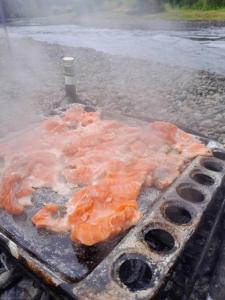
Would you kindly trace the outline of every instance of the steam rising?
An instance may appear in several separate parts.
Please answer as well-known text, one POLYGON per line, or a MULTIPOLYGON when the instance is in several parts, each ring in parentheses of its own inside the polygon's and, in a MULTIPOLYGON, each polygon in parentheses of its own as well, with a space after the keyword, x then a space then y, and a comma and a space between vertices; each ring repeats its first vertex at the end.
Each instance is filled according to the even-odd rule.
POLYGON ((4 37, 0 41, 0 49, 1 53, 0 64, 0 88, 1 92, 0 99, 0 116, 1 128, 0 132, 3 136, 8 131, 17 130, 39 120, 42 114, 55 105, 56 100, 61 96, 60 87, 56 90, 54 85, 62 79, 58 77, 62 74, 58 71, 58 65, 49 57, 48 48, 41 45, 30 40, 26 40, 20 41, 13 39, 10 40, 10 52, 4 37), (57 93, 57 97, 53 96, 57 93))
MULTIPOLYGON (((75 56, 75 61, 78 96, 92 104, 96 104, 110 110, 118 110, 135 115, 142 115, 152 118, 166 120, 189 127, 196 123, 196 129, 207 135, 213 133, 216 138, 214 129, 207 129, 203 119, 210 119, 210 115, 220 110, 220 103, 224 103, 224 80, 225 68, 223 63, 224 29, 201 29, 197 31, 175 32, 158 31, 103 29, 78 26, 71 24, 98 25, 102 22, 101 15, 97 12, 105 6, 100 6, 101 1, 82 0, 46 1, 13 1, 4 1, 8 17, 36 17, 30 20, 24 19, 16 20, 9 29, 11 52, 7 48, 7 44, 2 31, 0 35, 0 86, 1 90, 0 101, 0 134, 4 134, 9 130, 19 129, 38 120, 56 106, 61 105, 64 100, 64 82, 61 58, 65 55, 75 56), (30 23, 39 26, 17 26, 30 23), (220 73, 220 76, 208 73, 207 71, 220 73), (33 38, 46 43, 35 42, 33 38), (14 37, 27 38, 18 40, 14 37), (91 17, 90 11, 95 12, 91 17), (62 24, 57 26, 48 24, 62 24), (9 10, 11 4, 14 8, 9 10)), ((124 24, 118 18, 108 19, 106 10, 104 26, 112 28, 118 27, 140 25, 145 18, 124 14, 124 24)), ((221 122, 218 116, 215 124, 210 121, 210 127, 215 128, 220 128, 224 117, 221 113, 221 122)), ((158 21, 157 26, 171 29, 172 24, 158 21)), ((153 29, 156 23, 152 22, 153 29)))

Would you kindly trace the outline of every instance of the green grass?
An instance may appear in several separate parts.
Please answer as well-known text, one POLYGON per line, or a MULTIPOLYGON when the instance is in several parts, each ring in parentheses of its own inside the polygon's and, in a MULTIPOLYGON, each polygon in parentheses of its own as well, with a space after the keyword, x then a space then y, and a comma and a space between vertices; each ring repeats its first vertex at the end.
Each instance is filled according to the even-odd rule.
POLYGON ((209 21, 214 20, 221 21, 225 21, 225 8, 210 10, 189 9, 185 8, 182 8, 178 9, 169 9, 165 12, 160 14, 160 16, 164 19, 175 20, 204 20, 209 21))
POLYGON ((135 14, 137 13, 132 14, 132 9, 125 11, 127 10, 122 10, 112 11, 109 14, 109 18, 116 19, 123 19, 129 23, 128 19, 132 19, 138 23, 144 23, 149 20, 155 20, 159 19, 166 20, 187 20, 194 21, 192 20, 217 21, 225 21, 225 8, 215 9, 209 9, 205 10, 197 9, 181 8, 177 8, 173 9, 169 7, 166 7, 164 12, 152 14, 141 15, 135 14), (128 11, 129 13, 126 12, 128 11))

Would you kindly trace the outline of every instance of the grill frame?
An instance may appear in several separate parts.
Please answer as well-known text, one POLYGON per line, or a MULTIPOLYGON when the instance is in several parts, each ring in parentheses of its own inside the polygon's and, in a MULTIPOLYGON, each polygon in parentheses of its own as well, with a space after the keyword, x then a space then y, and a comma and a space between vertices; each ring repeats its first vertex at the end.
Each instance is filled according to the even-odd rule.
MULTIPOLYGON (((186 243, 194 233, 202 219, 204 213, 211 203, 211 201, 221 184, 225 173, 225 162, 222 162, 216 158, 211 159, 223 165, 223 172, 219 174, 207 170, 206 173, 216 178, 214 186, 203 187, 199 184, 193 183, 193 180, 189 178, 189 174, 196 168, 200 170, 202 157, 197 157, 192 163, 174 183, 153 206, 150 215, 146 217, 134 228, 133 228, 123 240, 101 264, 85 279, 74 287, 73 292, 79 299, 105 299, 151 299, 156 296, 160 288, 164 283, 172 270, 177 258, 181 255, 186 243), (125 253, 129 253, 144 255, 149 263, 152 267, 153 274, 152 279, 152 286, 148 289, 131 293, 128 288, 122 284, 118 284, 118 276, 111 272, 116 260, 125 253), (195 209, 196 215, 191 224, 187 225, 175 225, 166 220, 161 214, 161 208, 165 202, 173 200, 177 198, 176 187, 184 182, 188 183, 202 191, 207 198, 201 203, 187 203, 195 209), (167 254, 163 253, 156 253, 150 249, 148 247, 141 237, 141 231, 150 224, 156 224, 151 228, 160 228, 165 229, 171 233, 179 242, 177 243, 174 251, 167 254)), ((178 197, 179 203, 187 201, 178 197)))
MULTIPOLYGON (((177 179, 154 203, 151 207, 151 212, 145 214, 142 220, 133 228, 128 233, 111 252, 89 275, 77 283, 70 283, 62 278, 61 275, 51 269, 35 257, 21 245, 17 243, 0 227, 0 242, 11 254, 14 258, 44 281, 48 285, 53 288, 72 298, 85 299, 151 299, 156 296, 161 286, 164 284, 172 270, 177 259, 182 252, 187 242, 193 235, 202 219, 204 213, 211 203, 214 195, 219 188, 225 175, 225 161, 214 157, 209 159, 223 166, 221 173, 206 169, 202 164, 203 157, 197 157, 184 171, 177 179), (120 280, 118 274, 118 268, 121 263, 121 258, 124 254, 147 262, 151 268, 153 274, 150 288, 139 291, 131 292, 120 280), (148 229, 162 229, 168 231, 175 239, 175 248, 167 253, 158 253, 150 249, 143 237, 143 233, 148 229), (163 214, 165 208, 168 203, 172 203, 185 208, 189 210, 193 218, 189 224, 179 225, 175 224, 167 219, 163 214), (205 200, 198 203, 194 203, 186 200, 179 196, 176 191, 178 186, 185 183, 189 187, 194 187, 201 192, 205 196, 205 200), (196 183, 189 175, 195 171, 200 172, 213 178, 215 184, 208 186, 204 186, 200 183, 196 183)), ((209 139, 195 135, 199 139, 213 149, 217 148, 222 149, 222 145, 209 139)), ((106 116, 116 116, 113 114, 105 113, 106 116)))

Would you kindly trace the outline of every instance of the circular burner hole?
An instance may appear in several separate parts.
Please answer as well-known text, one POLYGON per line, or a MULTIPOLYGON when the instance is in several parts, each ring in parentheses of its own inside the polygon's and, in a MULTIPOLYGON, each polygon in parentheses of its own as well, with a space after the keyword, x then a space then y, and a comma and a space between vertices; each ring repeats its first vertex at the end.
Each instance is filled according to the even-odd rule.
POLYGON ((179 195, 181 197, 186 200, 194 203, 198 203, 203 201, 204 200, 204 196, 201 192, 194 188, 190 187, 186 187, 181 185, 177 187, 177 192, 179 195))
POLYGON ((144 261, 140 259, 136 258, 127 258, 120 266, 118 271, 119 275, 120 281, 129 288, 130 291, 137 291, 149 288, 150 286, 151 281, 152 277, 152 272, 150 266, 144 261))
POLYGON ((201 173, 196 173, 192 175, 191 174, 192 179, 199 183, 200 184, 208 186, 213 185, 215 181, 214 180, 213 178, 205 174, 201 173))
POLYGON ((173 236, 168 232, 162 229, 152 229, 150 230, 144 234, 144 238, 147 243, 151 249, 156 251, 159 252, 168 252, 174 248, 175 242, 173 236))
POLYGON ((213 152, 213 156, 219 159, 224 160, 225 160, 225 151, 224 151, 221 149, 215 149, 211 152, 213 152))
POLYGON ((221 172, 223 168, 220 163, 210 160, 204 160, 202 163, 202 164, 206 169, 216 172, 221 172))
POLYGON ((189 224, 192 218, 191 214, 188 210, 183 207, 178 206, 174 205, 171 205, 167 207, 164 212, 166 218, 170 221, 176 224, 180 225, 189 224))

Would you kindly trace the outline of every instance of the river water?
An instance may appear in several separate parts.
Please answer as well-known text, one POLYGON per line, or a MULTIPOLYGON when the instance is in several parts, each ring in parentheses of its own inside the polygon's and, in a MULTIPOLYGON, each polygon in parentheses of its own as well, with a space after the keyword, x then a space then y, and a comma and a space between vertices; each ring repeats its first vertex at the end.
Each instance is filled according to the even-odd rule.
POLYGON ((9 34, 14 37, 30 37, 35 40, 58 44, 66 46, 92 48, 98 51, 102 51, 109 54, 120 55, 149 60, 156 62, 165 63, 176 66, 176 65, 205 70, 222 74, 225 74, 225 28, 205 28, 192 31, 159 31, 137 30, 127 30, 109 29, 89 28, 73 25, 62 25, 40 26, 24 26, 10 27, 9 34))

